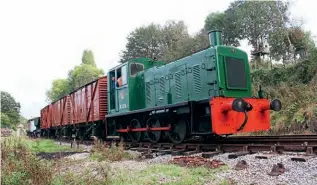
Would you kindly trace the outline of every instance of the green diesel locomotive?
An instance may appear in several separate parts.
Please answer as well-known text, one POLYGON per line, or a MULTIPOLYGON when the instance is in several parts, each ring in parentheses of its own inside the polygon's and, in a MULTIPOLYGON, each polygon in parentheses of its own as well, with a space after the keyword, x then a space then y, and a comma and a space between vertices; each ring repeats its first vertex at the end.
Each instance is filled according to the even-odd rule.
POLYGON ((266 130, 270 129, 270 110, 281 110, 281 103, 278 99, 270 102, 262 97, 252 98, 249 64, 246 52, 234 47, 222 45, 221 31, 216 30, 209 32, 210 47, 206 49, 170 63, 147 58, 132 59, 110 70, 107 75, 108 87, 108 113, 106 117, 106 137, 119 136, 137 143, 145 138, 154 143, 166 138, 175 143, 180 143, 192 136, 230 135, 239 132, 250 132, 266 130))

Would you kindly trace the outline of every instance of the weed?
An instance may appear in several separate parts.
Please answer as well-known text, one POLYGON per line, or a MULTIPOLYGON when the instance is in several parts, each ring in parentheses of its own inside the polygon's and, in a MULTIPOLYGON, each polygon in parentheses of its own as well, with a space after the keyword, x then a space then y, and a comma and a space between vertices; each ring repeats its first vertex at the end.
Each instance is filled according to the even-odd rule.
POLYGON ((124 150, 124 146, 123 142, 120 142, 117 147, 116 143, 111 143, 110 145, 104 144, 101 141, 94 138, 94 145, 91 151, 91 158, 98 161, 108 160, 111 161, 119 161, 125 159, 133 159, 134 157, 129 153, 125 151, 124 150))
POLYGON ((30 184, 45 185, 49 184, 52 178, 52 173, 51 166, 44 162, 39 160, 29 149, 25 143, 19 138, 13 137, 4 139, 1 143, 1 157, 2 155, 1 162, 1 179, 4 184, 30 184))

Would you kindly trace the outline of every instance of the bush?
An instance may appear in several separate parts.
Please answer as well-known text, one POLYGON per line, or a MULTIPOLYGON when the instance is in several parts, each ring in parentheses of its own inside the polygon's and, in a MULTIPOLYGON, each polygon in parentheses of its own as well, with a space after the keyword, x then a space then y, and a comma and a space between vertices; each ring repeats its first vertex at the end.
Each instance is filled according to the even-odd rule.
POLYGON ((279 112, 272 112, 271 116, 272 134, 278 134, 282 132, 287 133, 317 132, 317 57, 316 58, 310 58, 310 60, 304 61, 297 64, 289 66, 285 68, 275 68, 271 70, 259 70, 251 74, 253 89, 253 94, 257 94, 258 87, 261 83, 265 96, 271 99, 277 98, 281 100, 282 104, 282 110, 279 112))
POLYGON ((22 184, 30 184, 45 185, 50 184, 52 178, 52 174, 51 165, 40 160, 33 154, 30 151, 26 144, 21 139, 13 137, 3 139, 1 142, 1 176, 2 184, 14 185, 15 184, 19 185, 22 184))

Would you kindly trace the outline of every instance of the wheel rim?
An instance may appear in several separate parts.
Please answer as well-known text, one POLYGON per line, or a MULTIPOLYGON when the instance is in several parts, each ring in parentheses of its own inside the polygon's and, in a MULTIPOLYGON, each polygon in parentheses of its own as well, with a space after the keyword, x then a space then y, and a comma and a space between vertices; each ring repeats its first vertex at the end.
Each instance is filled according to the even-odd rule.
MULTIPOLYGON (((161 136, 162 132, 160 131, 147 131, 147 136, 149 141, 153 143, 157 143, 161 138, 161 136)), ((161 126, 160 122, 156 117, 152 117, 147 121, 147 125, 151 128, 161 127, 159 126, 161 126)))
MULTIPOLYGON (((131 132, 127 135, 129 135, 129 137, 132 141, 133 142, 137 142, 141 141, 143 137, 143 133, 141 132, 131 132)), ((139 120, 135 119, 133 119, 132 121, 131 119, 130 126, 133 129, 137 128, 141 128, 141 124, 139 120)))
POLYGON ((172 142, 177 144, 181 143, 186 139, 187 135, 187 129, 188 125, 186 120, 178 120, 176 123, 171 126, 172 128, 171 130, 167 132, 168 137, 172 142))

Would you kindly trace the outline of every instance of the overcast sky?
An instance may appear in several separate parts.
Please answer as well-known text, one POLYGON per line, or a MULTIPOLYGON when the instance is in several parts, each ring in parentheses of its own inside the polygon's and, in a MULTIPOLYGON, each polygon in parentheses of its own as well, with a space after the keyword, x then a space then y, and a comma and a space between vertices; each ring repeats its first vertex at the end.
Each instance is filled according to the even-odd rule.
MULTIPOLYGON (((68 70, 81 63, 81 57, 84 49, 89 49, 93 51, 97 66, 105 71, 118 64, 119 54, 125 48, 126 36, 138 26, 146 25, 152 22, 163 24, 166 20, 183 20, 188 27, 188 31, 192 34, 200 30, 204 24, 205 17, 212 12, 225 10, 231 1, 225 0, 197 0, 193 1, 175 0, 162 0, 158 1, 142 0, 125 1, 119 0, 112 1, 98 0, 53 0, 49 1, 37 0, 12 0, 0 2, 0 72, 0 90, 9 92, 22 105, 21 114, 27 118, 39 116, 41 110, 47 103, 45 93, 51 86, 52 81, 57 78, 66 78, 68 70)), ((292 9, 293 16, 301 17, 306 21, 305 29, 311 30, 313 34, 317 36, 317 14, 314 6, 307 1, 297 1, 292 9)), ((241 48, 250 51, 245 45, 241 48)))

